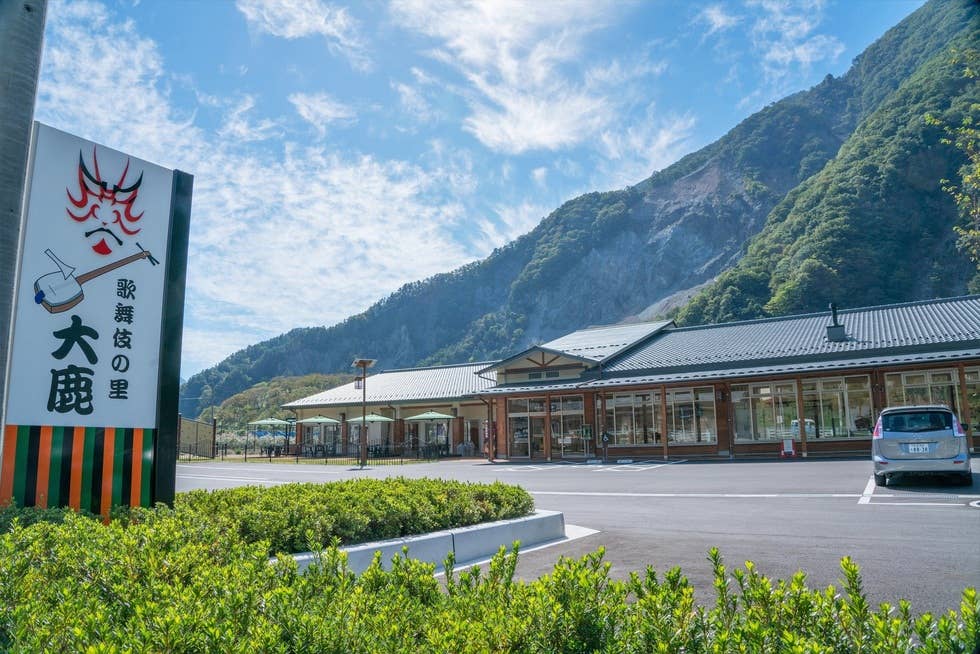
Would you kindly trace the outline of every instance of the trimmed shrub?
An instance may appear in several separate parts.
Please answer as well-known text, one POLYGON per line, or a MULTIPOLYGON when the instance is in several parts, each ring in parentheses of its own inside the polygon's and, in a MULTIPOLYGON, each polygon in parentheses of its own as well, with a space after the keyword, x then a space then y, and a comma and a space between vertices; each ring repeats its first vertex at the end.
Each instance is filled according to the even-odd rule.
POLYGON ((677 567, 660 574, 651 567, 624 580, 612 579, 601 549, 580 559, 560 558, 551 573, 526 583, 515 578, 518 550, 500 551, 487 566, 457 573, 449 556, 444 586, 433 576, 434 566, 396 555, 388 572, 377 556, 371 568, 356 576, 335 544, 324 549, 311 534, 337 539, 338 527, 373 538, 389 533, 380 523, 389 517, 404 528, 488 515, 495 520, 504 511, 528 512, 530 499, 521 489, 422 480, 413 495, 398 482, 389 488, 388 501, 377 501, 378 482, 363 482, 264 489, 251 488, 186 494, 173 509, 118 511, 109 524, 69 512, 54 513, 55 521, 12 521, 0 538, 0 652, 326 652, 347 653, 614 652, 844 654, 971 654, 980 644, 980 601, 974 588, 964 589, 959 612, 914 616, 908 601, 871 608, 865 597, 858 566, 846 558, 841 561, 842 587, 811 590, 802 571, 786 581, 765 578, 750 561, 729 573, 716 549, 710 552, 716 597, 713 606, 698 606, 692 586, 677 567), (271 531, 285 529, 292 543, 307 533, 315 559, 304 575, 288 555, 269 563, 271 531))

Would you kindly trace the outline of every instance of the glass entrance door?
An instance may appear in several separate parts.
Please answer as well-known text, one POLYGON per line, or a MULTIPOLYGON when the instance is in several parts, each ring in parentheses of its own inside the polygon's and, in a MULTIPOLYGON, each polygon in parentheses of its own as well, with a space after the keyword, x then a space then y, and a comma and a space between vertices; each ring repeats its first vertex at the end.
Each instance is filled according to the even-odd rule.
POLYGON ((544 439, 545 417, 530 417, 530 436, 531 458, 544 458, 544 439))

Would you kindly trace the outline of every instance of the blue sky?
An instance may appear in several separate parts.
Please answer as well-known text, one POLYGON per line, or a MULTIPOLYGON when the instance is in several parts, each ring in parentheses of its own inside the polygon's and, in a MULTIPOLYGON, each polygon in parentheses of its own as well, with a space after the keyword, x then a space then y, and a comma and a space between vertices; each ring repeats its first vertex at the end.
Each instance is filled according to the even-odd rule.
POLYGON ((624 188, 711 142, 765 104, 815 84, 827 74, 841 75, 864 48, 920 5, 922 0, 681 2, 677 0, 626 2, 379 0, 348 4, 323 0, 171 0, 50 1, 36 116, 42 122, 195 176, 185 315, 182 375, 187 377, 245 346, 298 327, 335 324, 410 282, 480 259, 527 231, 564 201, 588 191, 624 188))

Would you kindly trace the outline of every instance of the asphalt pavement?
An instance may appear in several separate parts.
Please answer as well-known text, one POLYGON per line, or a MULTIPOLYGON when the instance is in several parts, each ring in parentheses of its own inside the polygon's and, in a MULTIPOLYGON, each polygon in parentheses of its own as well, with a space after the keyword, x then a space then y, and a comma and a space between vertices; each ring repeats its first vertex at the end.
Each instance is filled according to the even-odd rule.
POLYGON ((488 462, 480 459, 450 459, 437 462, 363 468, 291 462, 206 462, 178 465, 177 490, 324 481, 363 477, 437 477, 479 482, 496 480, 520 485, 532 493, 538 508, 564 512, 566 523, 598 530, 590 536, 522 554, 517 572, 523 578, 534 578, 550 571, 559 555, 578 557, 602 547, 614 578, 624 578, 651 565, 658 573, 678 565, 693 583, 702 603, 713 602, 711 567, 706 558, 710 547, 718 547, 730 569, 751 560, 764 575, 785 580, 801 569, 807 573, 810 587, 840 586, 840 558, 848 555, 861 566, 865 590, 872 604, 910 599, 914 613, 943 611, 958 607, 964 587, 980 588, 980 462, 973 460, 973 486, 956 486, 946 479, 907 478, 885 488, 874 487, 868 459, 841 460, 801 459, 757 461, 660 461, 596 464, 488 462))

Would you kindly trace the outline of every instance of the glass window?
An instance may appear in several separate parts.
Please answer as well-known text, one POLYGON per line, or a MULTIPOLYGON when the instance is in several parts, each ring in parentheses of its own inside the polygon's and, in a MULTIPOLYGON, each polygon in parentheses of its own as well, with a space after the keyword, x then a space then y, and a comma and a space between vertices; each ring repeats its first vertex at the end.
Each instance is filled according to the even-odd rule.
POLYGON ((551 426, 552 452, 553 456, 568 456, 583 455, 588 453, 588 445, 584 436, 584 402, 582 396, 564 396, 552 398, 552 406, 561 409, 552 413, 551 426))
MULTIPOLYGON (((870 435, 873 419, 871 407, 870 380, 868 376, 854 376, 846 378, 830 378, 808 381, 803 388, 803 410, 805 434, 807 439, 828 438, 865 437, 870 435)), ((794 420, 791 426, 798 435, 799 422, 794 420)))
MULTIPOLYGON (((966 400, 969 407, 970 415, 970 424, 974 438, 980 435, 980 367, 976 368, 968 368, 965 370, 966 386, 966 400)), ((966 425, 965 415, 961 411, 960 418, 964 425, 966 425)))
POLYGON ((543 446, 543 432, 544 418, 529 418, 534 414, 544 413, 545 398, 541 397, 534 398, 508 399, 508 433, 510 440, 510 452, 512 457, 529 457, 532 451, 540 452, 543 446))
POLYGON ((960 403, 959 396, 958 371, 946 369, 944 370, 920 371, 901 373, 890 373, 886 375, 886 389, 888 406, 905 406, 921 404, 937 404, 946 406, 957 412, 960 403))
POLYGON ((773 441, 785 438, 799 438, 798 429, 798 417, 795 383, 781 383, 770 385, 732 386, 732 397, 735 419, 736 441, 746 442, 761 441, 773 441))
POLYGON ((714 391, 712 387, 669 389, 667 396, 667 418, 669 443, 681 444, 715 443, 717 439, 715 418, 714 391))
POLYGON ((661 433, 659 422, 660 415, 659 406, 660 393, 647 393, 607 395, 605 399, 606 403, 606 412, 604 422, 604 431, 610 435, 609 445, 652 446, 660 443, 661 433))

